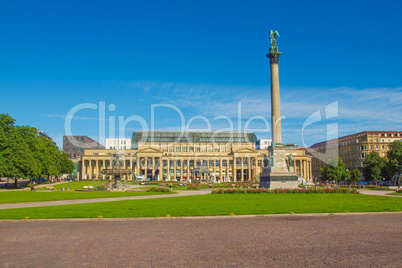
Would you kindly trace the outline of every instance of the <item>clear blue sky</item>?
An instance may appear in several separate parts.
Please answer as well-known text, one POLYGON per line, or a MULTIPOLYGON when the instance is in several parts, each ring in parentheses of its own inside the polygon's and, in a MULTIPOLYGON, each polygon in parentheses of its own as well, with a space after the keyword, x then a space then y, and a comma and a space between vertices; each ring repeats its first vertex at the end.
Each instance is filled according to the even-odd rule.
MULTIPOLYGON (((270 123, 270 91, 269 60, 265 57, 270 47, 268 34, 270 29, 279 30, 278 46, 282 54, 279 61, 279 69, 281 90, 283 141, 307 146, 323 140, 367 130, 402 130, 402 1, 227 1, 174 1, 4 1, 0 2, 0 88, 1 98, 0 113, 8 113, 17 120, 17 124, 34 126, 48 133, 60 146, 65 130, 66 115, 78 105, 88 103, 101 107, 104 102, 106 120, 100 120, 106 127, 106 137, 116 135, 120 128, 130 138, 132 131, 142 129, 141 118, 150 128, 152 105, 172 105, 154 108, 154 127, 158 130, 179 130, 182 123, 178 111, 182 113, 187 129, 207 129, 209 121, 211 129, 230 128, 230 123, 223 115, 233 121, 234 129, 244 128, 251 119, 248 129, 257 129, 258 138, 269 138, 272 134, 264 129, 263 117, 270 123), (118 123, 118 116, 133 119, 124 126, 118 123), (241 119, 237 110, 241 104, 241 119), (112 103, 116 109, 108 109, 112 103)), ((72 120, 72 134, 87 135, 99 140, 99 110, 87 109, 76 111, 72 120)))

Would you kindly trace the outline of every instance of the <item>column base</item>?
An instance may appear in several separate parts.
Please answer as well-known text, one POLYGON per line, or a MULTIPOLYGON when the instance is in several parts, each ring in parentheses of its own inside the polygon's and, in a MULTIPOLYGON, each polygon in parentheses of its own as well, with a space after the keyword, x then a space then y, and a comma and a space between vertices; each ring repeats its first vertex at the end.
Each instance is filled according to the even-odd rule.
POLYGON ((261 173, 260 176, 260 183, 259 187, 261 188, 274 189, 294 189, 298 188, 298 178, 296 173, 290 172, 282 173, 272 172, 269 172, 265 173, 261 173))

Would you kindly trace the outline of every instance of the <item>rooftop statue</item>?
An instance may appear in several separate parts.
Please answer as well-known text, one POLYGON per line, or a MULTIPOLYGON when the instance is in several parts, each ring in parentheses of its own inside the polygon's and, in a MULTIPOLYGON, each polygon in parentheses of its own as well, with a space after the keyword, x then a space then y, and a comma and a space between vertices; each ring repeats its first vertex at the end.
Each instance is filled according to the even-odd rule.
POLYGON ((271 46, 271 50, 274 51, 278 51, 277 43, 276 38, 276 36, 280 37, 279 33, 277 32, 279 31, 270 30, 269 39, 270 37, 271 46))

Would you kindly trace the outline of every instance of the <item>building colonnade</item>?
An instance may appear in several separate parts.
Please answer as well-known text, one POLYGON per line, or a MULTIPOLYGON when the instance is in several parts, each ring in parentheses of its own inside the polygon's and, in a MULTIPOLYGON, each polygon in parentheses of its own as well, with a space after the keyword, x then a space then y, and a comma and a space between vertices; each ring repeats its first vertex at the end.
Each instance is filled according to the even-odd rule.
MULTIPOLYGON (((175 154, 167 153, 150 148, 142 150, 126 150, 120 151, 124 156, 121 162, 122 178, 130 180, 135 176, 141 175, 144 179, 178 181, 184 182, 196 179, 192 175, 192 171, 195 167, 206 166, 214 175, 216 182, 226 182, 257 181, 259 175, 262 171, 265 152, 264 150, 245 150, 233 153, 223 153, 175 154)), ((103 169, 112 169, 111 156, 116 150, 94 150, 88 149, 81 158, 80 162, 79 179, 112 179, 108 176, 101 173, 103 169)), ((299 177, 308 182, 312 180, 311 157, 304 155, 293 155, 295 171, 299 177)), ((211 179, 201 175, 201 180, 211 179)))

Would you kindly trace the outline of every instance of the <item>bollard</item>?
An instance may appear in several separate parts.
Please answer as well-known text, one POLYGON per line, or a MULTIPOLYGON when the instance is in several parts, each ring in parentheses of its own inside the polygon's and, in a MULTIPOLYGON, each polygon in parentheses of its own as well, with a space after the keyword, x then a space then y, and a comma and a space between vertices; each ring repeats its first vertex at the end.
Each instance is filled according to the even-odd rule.
POLYGON ((64 187, 61 187, 61 192, 64 192, 65 188, 64 190, 64 187))

